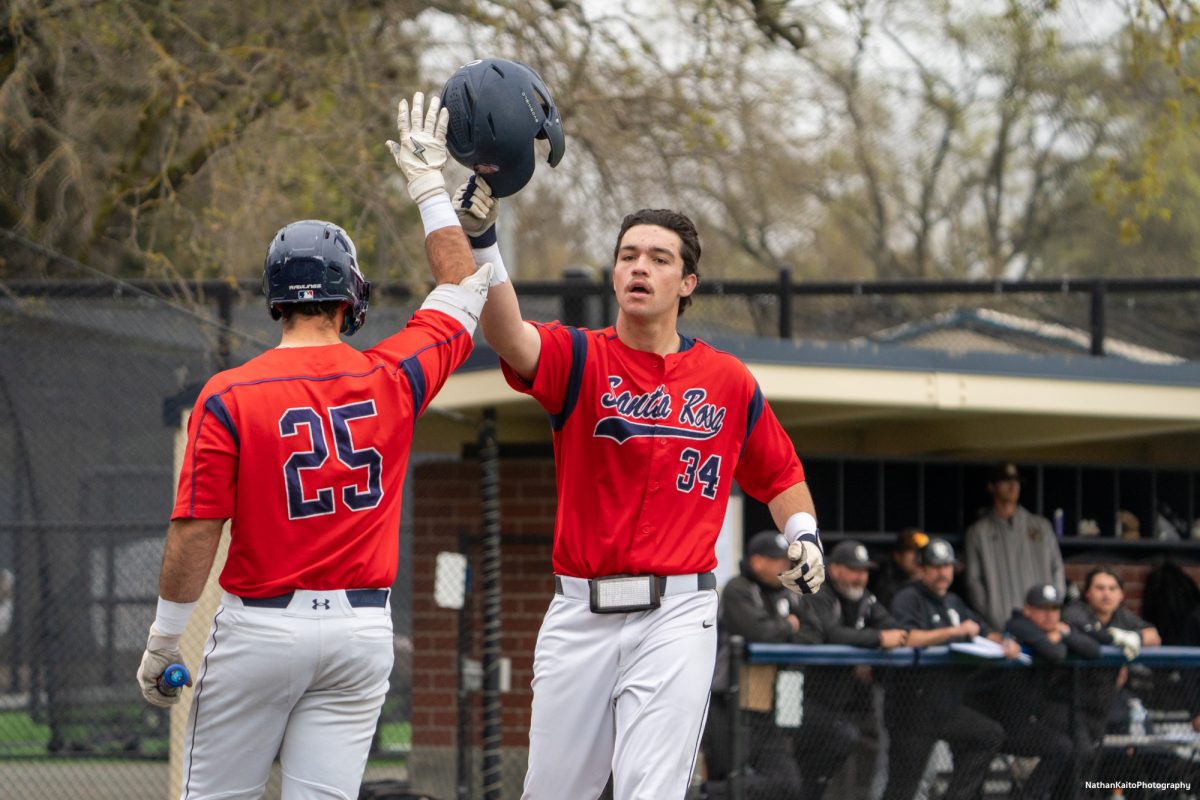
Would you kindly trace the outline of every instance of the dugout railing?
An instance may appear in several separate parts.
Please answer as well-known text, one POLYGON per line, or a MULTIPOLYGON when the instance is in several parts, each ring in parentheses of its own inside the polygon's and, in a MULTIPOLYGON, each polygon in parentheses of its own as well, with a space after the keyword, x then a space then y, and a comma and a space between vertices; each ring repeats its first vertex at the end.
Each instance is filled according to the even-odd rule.
POLYGON ((1200 710, 1200 648, 1170 647, 1148 648, 1131 663, 1114 647, 1104 647, 1098 660, 1070 659, 1062 666, 987 658, 941 647, 884 651, 832 645, 746 644, 735 636, 729 649, 729 688, 714 692, 703 748, 701 800, 770 800, 830 798, 872 800, 895 797, 936 798, 953 796, 956 756, 963 753, 963 765, 979 764, 979 795, 984 798, 1032 797, 1036 785, 1045 789, 1048 769, 1035 773, 1042 760, 1062 766, 1045 795, 1056 798, 1193 797, 1200 795, 1200 738, 1191 721, 1200 710), (909 747, 897 748, 903 756, 899 765, 890 763, 893 736, 911 742, 928 737, 931 745, 924 761, 909 747), (1037 718, 1039 726, 1024 726, 1021 716, 1037 718), (1045 731, 1060 731, 1066 739, 1052 739, 1045 731), (965 721, 934 731, 945 720, 965 721), (1050 691, 1038 693, 1039 682, 1050 691))

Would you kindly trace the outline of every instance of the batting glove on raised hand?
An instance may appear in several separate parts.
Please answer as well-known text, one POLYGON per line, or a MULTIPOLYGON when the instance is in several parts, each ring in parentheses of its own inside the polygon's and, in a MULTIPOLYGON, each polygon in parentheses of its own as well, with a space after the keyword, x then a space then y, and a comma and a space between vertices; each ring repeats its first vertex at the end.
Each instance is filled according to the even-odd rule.
POLYGON ((1109 632, 1112 638, 1113 644, 1121 648, 1127 661, 1131 661, 1137 658, 1140 653, 1141 645, 1141 639, 1140 634, 1136 631, 1114 628, 1110 628, 1109 632))
MULTIPOLYGON (((179 701, 181 693, 177 690, 169 694, 162 692, 159 687, 159 682, 168 666, 174 663, 182 663, 183 658, 179 648, 180 636, 167 636, 160 634, 152 625, 145 650, 137 674, 137 680, 143 697, 152 704, 161 707, 169 707, 179 701)), ((190 676, 186 685, 193 685, 190 676)))
POLYGON ((779 575, 784 587, 798 594, 810 594, 818 591, 825 580, 825 570, 822 545, 816 532, 802 534, 788 546, 787 555, 793 566, 779 575))
POLYGON ((468 180, 456 190, 452 201, 461 225, 474 247, 486 247, 496 242, 495 226, 499 212, 499 200, 493 196, 491 188, 484 179, 473 173, 468 180))
POLYGON ((413 95, 411 113, 407 100, 401 100, 398 107, 397 124, 400 143, 388 139, 387 144, 407 181, 410 196, 418 204, 446 189, 442 170, 446 163, 448 155, 446 136, 448 124, 448 110, 440 107, 440 98, 435 95, 430 99, 427 115, 424 110, 424 95, 420 91, 413 95))

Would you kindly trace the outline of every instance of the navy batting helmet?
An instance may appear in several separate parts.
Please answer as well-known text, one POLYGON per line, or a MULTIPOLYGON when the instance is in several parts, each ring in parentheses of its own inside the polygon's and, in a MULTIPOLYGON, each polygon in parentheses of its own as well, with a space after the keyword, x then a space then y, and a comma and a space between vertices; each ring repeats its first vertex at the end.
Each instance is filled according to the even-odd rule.
POLYGON ((346 232, 335 224, 318 220, 304 220, 289 224, 275 234, 268 249, 264 265, 263 288, 268 308, 273 319, 282 317, 278 306, 284 304, 343 301, 349 304, 341 332, 351 335, 364 325, 371 286, 359 270, 355 246, 346 232))
POLYGON ((469 62, 454 73, 444 86, 441 96, 441 105, 449 110, 448 147, 450 153, 457 161, 483 177, 496 197, 505 197, 516 193, 531 179, 535 167, 534 139, 547 139, 550 146, 548 162, 553 168, 560 162, 565 149, 565 139, 560 116, 546 85, 533 69, 519 62, 501 59, 486 59, 469 62))

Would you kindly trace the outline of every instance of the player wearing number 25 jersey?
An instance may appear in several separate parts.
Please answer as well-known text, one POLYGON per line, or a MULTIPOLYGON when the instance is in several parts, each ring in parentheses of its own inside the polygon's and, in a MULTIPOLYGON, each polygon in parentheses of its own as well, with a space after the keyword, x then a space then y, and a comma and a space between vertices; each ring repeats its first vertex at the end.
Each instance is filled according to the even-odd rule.
POLYGON ((234 369, 217 374, 203 388, 188 423, 187 444, 160 575, 160 599, 137 677, 145 699, 160 706, 178 702, 179 695, 158 681, 170 663, 183 661, 178 643, 211 569, 225 520, 231 520, 230 550, 219 579, 223 592, 196 675, 182 761, 182 800, 260 798, 277 754, 282 766, 284 800, 356 798, 395 656, 388 594, 397 572, 402 489, 415 422, 451 373, 471 352, 471 338, 488 292, 491 266, 476 267, 441 178, 447 119, 433 103, 427 120, 417 93, 410 122, 407 103, 400 107, 401 143, 393 147, 422 215, 431 270, 438 283, 403 330, 362 353, 339 340, 364 325, 370 291, 348 233, 332 223, 309 219, 286 226, 273 236, 264 265, 263 286, 270 315, 283 323, 279 346, 234 369))
MULTIPOLYGON (((659 800, 685 797, 704 722, 716 651, 715 546, 733 483, 767 504, 789 542, 790 567, 780 578, 794 592, 816 592, 823 579, 823 562, 812 502, 796 452, 747 369, 734 358, 677 332, 675 323, 697 285, 700 248, 696 229, 684 215, 664 210, 643 210, 625 217, 614 253, 613 287, 620 308, 615 326, 598 332, 522 321, 514 289, 498 263, 481 324, 511 386, 534 397, 549 414, 554 439, 558 501, 553 554, 556 592, 544 619, 535 648, 529 762, 524 789, 525 800, 599 797, 611 772, 616 800, 659 800)), ((476 177, 456 193, 460 216, 480 262, 498 260, 493 228, 498 206, 483 181, 476 177)))
POLYGON ((220 581, 223 590, 242 597, 271 597, 290 590, 392 586, 397 568, 400 501, 415 421, 452 372, 471 352, 471 336, 461 323, 438 310, 419 310, 403 330, 362 353, 347 344, 273 349, 239 367, 215 375, 202 390, 189 421, 188 437, 173 517, 232 518, 231 543, 220 581))

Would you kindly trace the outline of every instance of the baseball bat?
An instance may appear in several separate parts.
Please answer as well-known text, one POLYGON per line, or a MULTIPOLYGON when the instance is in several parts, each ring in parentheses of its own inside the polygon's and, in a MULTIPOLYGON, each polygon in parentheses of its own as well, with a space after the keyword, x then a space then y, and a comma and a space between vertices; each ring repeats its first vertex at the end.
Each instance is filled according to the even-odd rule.
POLYGON ((167 667, 157 681, 157 688, 163 695, 172 695, 178 692, 180 688, 187 684, 190 679, 190 675, 186 666, 180 663, 173 663, 167 667))

